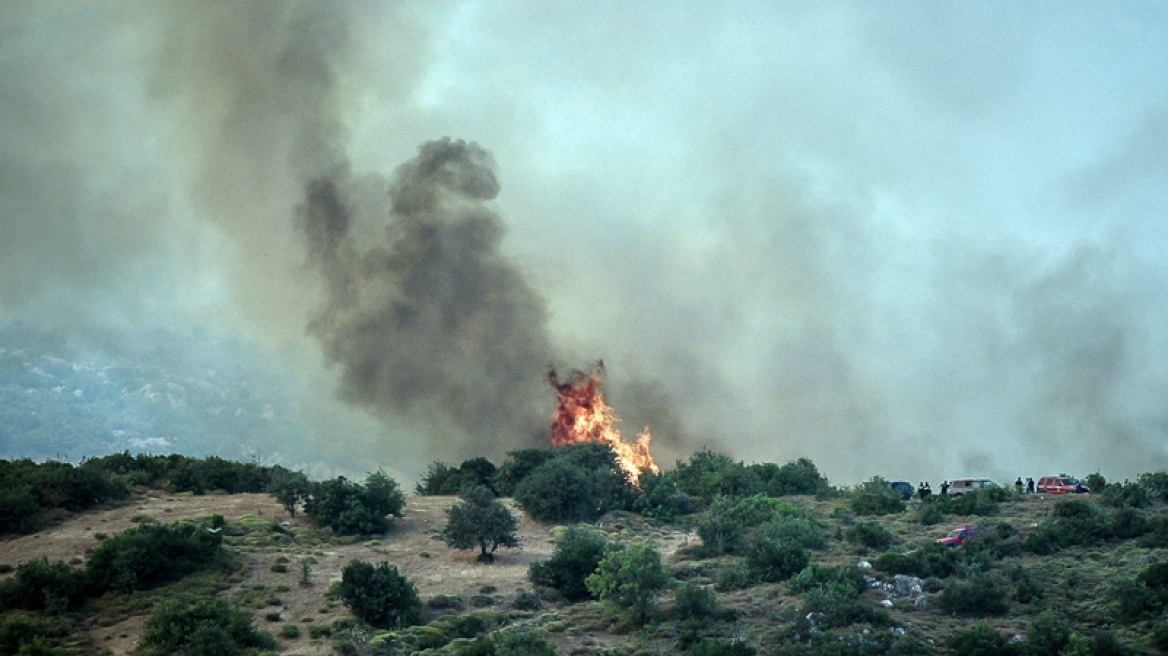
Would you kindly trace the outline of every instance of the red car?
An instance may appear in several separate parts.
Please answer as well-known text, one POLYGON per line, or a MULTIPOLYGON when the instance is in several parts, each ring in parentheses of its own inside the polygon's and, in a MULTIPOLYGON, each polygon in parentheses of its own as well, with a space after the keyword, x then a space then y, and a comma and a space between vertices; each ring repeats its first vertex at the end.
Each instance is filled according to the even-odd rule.
POLYGON ((954 547, 960 546, 969 540, 977 537, 983 534, 982 530, 977 526, 973 525, 967 525, 950 532, 946 537, 937 539, 936 542, 945 546, 954 547))
POLYGON ((1061 476, 1047 476, 1039 479, 1036 489, 1039 494, 1057 494, 1080 493, 1090 493, 1090 488, 1073 478, 1061 476))

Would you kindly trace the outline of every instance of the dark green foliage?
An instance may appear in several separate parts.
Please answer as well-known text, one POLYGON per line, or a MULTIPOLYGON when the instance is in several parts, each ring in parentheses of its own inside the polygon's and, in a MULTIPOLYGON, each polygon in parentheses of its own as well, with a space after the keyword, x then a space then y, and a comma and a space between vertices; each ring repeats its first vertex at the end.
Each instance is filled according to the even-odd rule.
POLYGON ((821 546, 822 534, 817 532, 817 527, 788 503, 760 495, 747 497, 717 497, 703 516, 697 527, 697 531, 708 553, 714 555, 740 553, 746 545, 748 536, 752 534, 755 527, 770 522, 780 523, 803 520, 795 523, 787 523, 771 528, 774 533, 788 532, 792 535, 798 535, 800 543, 806 539, 821 546))
POLYGON ((998 504, 1009 499, 1012 493, 1001 487, 989 487, 975 490, 959 496, 949 496, 931 495, 926 499, 926 503, 937 505, 943 514, 967 516, 973 515, 980 516, 992 516, 998 512, 998 504))
POLYGON ((272 468, 267 492, 277 500, 291 516, 295 516, 297 505, 307 499, 312 490, 312 485, 305 473, 298 471, 294 472, 281 467, 277 466, 272 468))
POLYGON ((872 562, 874 569, 891 574, 906 574, 923 578, 933 577, 946 578, 955 572, 960 561, 959 550, 951 549, 935 543, 930 543, 907 554, 884 553, 872 562))
POLYGON ((141 656, 234 656, 248 649, 274 649, 277 645, 272 637, 255 629, 250 614, 232 607, 222 600, 204 598, 183 597, 159 603, 146 621, 137 652, 141 656))
POLYGON ((635 492, 626 475, 617 463, 616 456, 608 445, 591 442, 566 445, 557 450, 553 458, 537 467, 516 486, 513 497, 519 507, 536 519, 548 521, 590 521, 609 511, 631 509, 635 492))
POLYGON ((16 612, 12 612, 0 617, 0 654, 14 654, 18 656, 36 656, 43 655, 50 656, 67 653, 54 648, 67 640, 71 630, 63 618, 54 618, 16 612))
POLYGON ((335 532, 342 535, 360 534, 367 535, 385 533, 389 527, 388 515, 400 516, 405 504, 405 497, 395 481, 382 472, 367 474, 365 485, 356 484, 341 477, 320 482, 313 486, 312 494, 305 503, 305 514, 318 523, 329 526, 335 532))
POLYGON ((1164 653, 1168 653, 1168 622, 1164 622, 1154 627, 1148 636, 1148 641, 1150 645, 1164 653))
POLYGON ((668 522, 672 522, 682 515, 688 514, 694 510, 689 496, 680 492, 669 476, 664 473, 656 474, 650 471, 646 470, 641 473, 638 483, 641 492, 634 497, 632 509, 642 515, 668 522))
POLYGON ((693 645, 687 652, 692 656, 753 656, 758 653, 754 648, 745 643, 736 641, 712 640, 703 640, 693 645))
POLYGON ((809 558, 801 545, 794 541, 769 539, 766 535, 759 533, 753 538, 746 551, 746 561, 752 573, 757 580, 771 582, 782 581, 787 579, 804 569, 808 564, 809 558))
POLYGON ((978 576, 966 581, 954 581, 946 585, 940 600, 940 606, 945 612, 980 617, 1002 615, 1008 611, 1009 607, 1006 601, 1006 594, 992 580, 985 576, 978 576))
POLYGON ((822 531, 812 518, 801 515, 781 514, 759 526, 752 537, 753 540, 785 541, 797 544, 805 549, 823 549, 826 545, 826 539, 822 531))
POLYGON ((27 458, 15 461, 0 460, 0 535, 8 533, 27 533, 37 530, 44 512, 53 508, 77 512, 114 500, 125 498, 129 492, 124 483, 111 478, 109 474, 95 467, 84 465, 77 468, 71 464, 51 461, 39 465, 27 458))
POLYGON ((634 544, 622 550, 611 551, 600 561, 595 572, 587 577, 586 584, 590 592, 599 599, 610 602, 621 608, 633 612, 636 622, 643 624, 654 607, 654 600, 659 592, 668 585, 670 578, 661 561, 659 552, 650 545, 634 544))
POLYGON ((497 468, 492 483, 498 495, 502 497, 509 497, 513 495, 517 485, 538 467, 555 457, 556 452, 550 448, 529 448, 509 451, 506 458, 501 466, 497 468))
POLYGON ((839 628, 862 622, 877 625, 893 625, 893 621, 886 611, 875 608, 859 601, 857 593, 849 586, 839 584, 813 588, 806 593, 802 609, 819 614, 818 623, 821 628, 839 628))
POLYGON ((51 564, 45 557, 20 564, 16 569, 14 576, 0 583, 0 608, 19 608, 29 610, 42 610, 52 614, 61 614, 84 601, 85 583, 84 575, 60 561, 51 564))
POLYGON ((554 459, 539 467, 517 485, 513 497, 518 506, 535 519, 543 521, 561 521, 570 522, 591 520, 599 516, 599 506, 596 496, 596 486, 591 476, 581 468, 562 460, 554 459))
POLYGON ((1111 513, 1108 529, 1108 534, 1117 539, 1124 540, 1140 538, 1152 530, 1152 526, 1144 512, 1133 507, 1122 507, 1111 513))
POLYGON ((115 590, 125 592, 147 589, 175 580, 216 562, 223 557, 221 528, 224 524, 222 516, 214 516, 209 525, 190 523, 174 523, 162 525, 144 524, 103 541, 92 555, 87 570, 89 585, 97 591, 115 590))
POLYGON ((946 505, 942 502, 937 501, 943 498, 938 495, 929 495, 921 504, 918 510, 917 520, 923 525, 928 526, 935 525, 944 521, 946 505))
POLYGON ((899 493, 891 488, 883 478, 879 477, 874 478, 860 485, 851 492, 849 507, 856 515, 883 515, 903 512, 905 508, 904 500, 899 493))
POLYGON ((1044 594, 1044 587, 1034 580, 1029 571, 1021 566, 1016 566, 1011 573, 1010 577, 1015 586, 1014 600, 1021 604, 1029 604, 1043 598, 1044 594))
POLYGON ((1090 641, 1089 647, 1091 656, 1134 656, 1134 651, 1119 641, 1115 634, 1109 631, 1101 631, 1093 636, 1090 641))
POLYGON ((1058 656, 1063 649, 1067 646, 1071 638, 1071 631, 1065 619, 1052 610, 1046 610, 1039 614, 1031 623, 1027 631, 1028 639, 1028 652, 1034 656, 1058 656))
POLYGON ((719 607, 715 593, 707 587, 693 582, 686 582, 676 592, 673 605, 673 615, 682 620, 691 619, 698 619, 717 618, 722 615, 722 611, 719 607))
POLYGON ((420 621, 422 604, 412 583, 398 573, 397 568, 384 561, 376 565, 353 559, 344 567, 338 592, 344 604, 366 623, 379 628, 399 628, 416 624, 420 621))
POLYGON ((1138 478, 1138 482, 1147 492, 1149 497, 1160 503, 1164 503, 1168 502, 1168 471, 1163 470, 1158 472, 1141 474, 1138 478))
POLYGON ((586 578, 595 571, 600 562, 609 551, 615 548, 601 532, 584 528, 568 528, 559 539, 556 550, 549 560, 533 563, 529 569, 529 578, 534 584, 555 589, 571 601, 577 601, 588 598, 591 594, 586 584, 586 578))
POLYGON ((1096 471, 1086 476, 1082 482, 1088 487, 1089 487, 1092 493, 1097 495, 1103 493, 1108 486, 1106 479, 1100 472, 1096 471))
MULTIPOLYGON (((1117 508, 1134 508, 1138 509, 1147 508, 1152 505, 1152 499, 1147 488, 1140 483, 1130 483, 1112 484, 1103 489, 1099 496, 1101 503, 1107 506, 1117 508)), ((1094 487, 1089 485, 1093 493, 1097 492, 1094 487)))
POLYGON ((494 655, 499 656, 553 656, 557 653, 556 648, 534 632, 522 630, 512 630, 497 633, 493 639, 494 645, 494 655))
POLYGON ((1028 551, 1042 555, 1047 555, 1071 546, 1087 546, 1099 543, 1113 536, 1109 515, 1088 502, 1078 499, 1067 499, 1056 504, 1049 518, 1040 523, 1039 527, 1028 534, 1024 547, 1028 551))
POLYGON ((895 541, 895 536, 880 522, 874 521, 858 522, 849 527, 845 533, 845 539, 850 543, 858 545, 870 550, 885 550, 895 541))
POLYGON ((496 499, 490 489, 484 486, 466 486, 460 495, 462 500, 446 510, 448 522, 442 531, 442 538, 453 549, 463 549, 480 548, 479 561, 492 561, 494 551, 500 546, 512 548, 519 546, 517 534, 518 523, 508 509, 496 499))
POLYGON ((741 560, 736 560, 718 569, 715 575, 715 588, 719 591, 724 592, 744 589, 757 584, 757 580, 748 564, 741 560))
POLYGON ((680 491, 689 495, 711 501, 718 496, 735 497, 748 496, 760 493, 761 482, 757 473, 740 462, 735 462, 727 456, 704 450, 692 455, 688 463, 677 461, 675 469, 668 473, 680 491))
POLYGON ((1162 601, 1156 593, 1140 582, 1127 578, 1121 578, 1112 583, 1109 590, 1109 595, 1118 621, 1124 624, 1128 624, 1153 618, 1162 611, 1162 601))
POLYGON ((856 566, 829 566, 812 564, 793 576, 787 583, 788 590, 793 594, 802 593, 818 588, 826 588, 836 586, 842 586, 850 590, 853 596, 857 596, 867 589, 867 584, 862 570, 856 566))
POLYGON ((1015 645, 1009 643, 994 629, 983 624, 975 624, 965 631, 949 637, 946 641, 946 645, 950 648, 955 656, 1004 656, 1012 654, 1020 654, 1021 650, 1015 645))
POLYGON ((487 458, 477 457, 464 461, 457 469, 438 460, 431 464, 416 486, 416 493, 423 496, 442 495, 447 496, 459 494, 460 490, 467 486, 483 486, 495 493, 494 482, 496 467, 487 458))
POLYGON ((827 479, 819 473, 817 468, 811 460, 806 458, 800 458, 794 461, 778 466, 773 463, 763 463, 750 466, 760 479, 762 492, 770 496, 805 495, 823 495, 829 493, 831 489, 827 479))

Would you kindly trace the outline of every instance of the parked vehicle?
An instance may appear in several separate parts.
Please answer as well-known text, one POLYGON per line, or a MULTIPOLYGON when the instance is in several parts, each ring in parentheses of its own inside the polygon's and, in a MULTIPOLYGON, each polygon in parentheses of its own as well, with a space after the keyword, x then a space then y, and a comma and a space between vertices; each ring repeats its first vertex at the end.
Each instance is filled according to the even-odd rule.
POLYGON ((984 533, 977 525, 967 525, 956 529, 952 530, 947 536, 936 540, 937 543, 950 547, 956 547, 960 546, 969 540, 980 536, 984 533))
POLYGON ((976 490, 998 486, 995 482, 989 479, 969 478, 963 478, 952 481, 947 493, 950 496, 960 496, 976 490))
POLYGON ((1036 492, 1044 494, 1065 494, 1072 493, 1076 494, 1089 493, 1091 489, 1074 478, 1062 476, 1047 476, 1039 478, 1036 488, 1036 492))
POLYGON ((888 484, 891 489, 897 492, 905 499, 911 499, 914 494, 914 488, 911 483, 904 481, 890 481, 888 484))

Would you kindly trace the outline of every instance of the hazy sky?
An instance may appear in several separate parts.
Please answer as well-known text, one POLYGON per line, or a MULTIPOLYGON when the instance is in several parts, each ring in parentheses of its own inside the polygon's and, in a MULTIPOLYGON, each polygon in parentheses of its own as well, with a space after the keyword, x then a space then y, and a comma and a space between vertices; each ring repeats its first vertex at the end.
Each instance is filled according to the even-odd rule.
MULTIPOLYGON (((468 457, 478 439, 490 455, 531 441, 475 434, 473 402, 438 417, 501 366, 524 388, 552 394, 539 374, 547 364, 586 368, 603 357, 609 376, 609 398, 629 435, 649 421, 666 464, 705 444, 751 462, 811 457, 834 483, 852 484, 875 474, 918 481, 973 475, 1003 479, 1063 472, 1124 477, 1168 467, 1168 8, 1161 2, 437 2, 16 2, 0 7, 0 315, 57 327, 205 326, 255 337, 282 354, 300 376, 334 390, 378 422, 362 443, 371 456, 407 451, 417 462, 468 457), (367 360, 309 325, 337 307, 336 285, 305 245, 306 186, 327 177, 347 200, 346 281, 364 280, 380 252, 396 278, 365 289, 331 327, 417 355, 429 328, 406 335, 390 321, 370 338, 368 314, 403 301, 410 278, 392 265, 406 257, 400 194, 426 162, 418 147, 444 137, 476 144, 459 172, 496 180, 497 192, 454 198, 413 225, 457 232, 467 216, 490 229, 470 257, 511 293, 484 339, 428 344, 441 360, 440 393, 366 398, 350 387, 367 360)), ((425 359, 393 357, 379 365, 410 380, 430 377, 425 359)), ((428 281, 440 279, 446 260, 428 259, 428 281)))

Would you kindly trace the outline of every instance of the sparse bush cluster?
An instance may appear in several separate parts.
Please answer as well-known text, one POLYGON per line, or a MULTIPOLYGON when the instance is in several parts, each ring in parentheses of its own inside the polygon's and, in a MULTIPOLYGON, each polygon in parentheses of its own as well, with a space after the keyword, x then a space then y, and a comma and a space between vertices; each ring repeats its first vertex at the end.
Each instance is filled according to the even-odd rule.
POLYGON ((609 551, 616 549, 616 545, 610 542, 602 532, 591 529, 571 527, 565 530, 558 539, 556 549, 551 558, 532 564, 529 569, 529 578, 535 585, 553 589, 557 591, 570 601, 578 601, 589 598, 592 594, 586 583, 587 577, 592 574, 609 551))
POLYGON ((431 464, 415 488, 417 494, 423 496, 446 495, 457 495, 465 486, 478 486, 487 487, 494 494, 498 494, 494 484, 496 466, 484 457, 477 457, 464 461, 457 469, 439 460, 431 464))
POLYGON ((46 559, 35 559, 16 566, 14 576, 0 583, 0 608, 16 608, 61 613, 81 603, 87 595, 99 595, 108 591, 130 592, 152 588, 178 579, 221 560, 225 554, 221 546, 221 534, 211 531, 223 525, 222 516, 216 516, 208 523, 176 523, 161 525, 148 524, 133 528, 106 540, 94 551, 86 568, 79 571, 62 562, 51 563, 46 559))
POLYGON ((396 482, 382 471, 367 474, 364 485, 349 481, 343 476, 313 484, 311 494, 305 502, 305 512, 313 521, 329 527, 339 535, 361 534, 365 535, 385 533, 389 528, 388 515, 400 516, 405 505, 405 496, 396 482))

